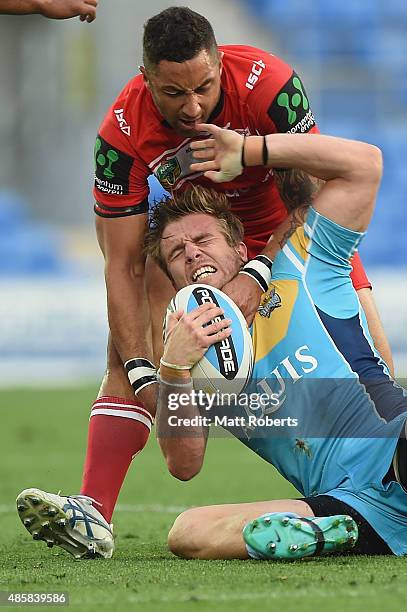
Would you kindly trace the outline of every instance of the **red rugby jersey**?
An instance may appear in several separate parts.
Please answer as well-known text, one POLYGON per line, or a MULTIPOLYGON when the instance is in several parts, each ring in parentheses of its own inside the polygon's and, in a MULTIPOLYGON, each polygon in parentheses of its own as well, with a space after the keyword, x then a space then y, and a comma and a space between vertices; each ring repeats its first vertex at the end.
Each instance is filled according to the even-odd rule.
MULTIPOLYGON (((95 147, 95 213, 104 217, 121 217, 148 212, 148 176, 154 174, 165 189, 174 193, 187 188, 190 183, 206 186, 227 193, 233 212, 240 217, 244 225, 246 242, 251 258, 260 252, 275 229, 286 218, 287 213, 274 182, 272 170, 261 167, 246 168, 241 176, 228 183, 216 184, 205 178, 202 173, 191 173, 189 167, 193 160, 190 144, 191 139, 178 135, 164 119, 154 104, 151 94, 144 84, 143 76, 139 74, 127 84, 109 110, 101 124, 95 147)), ((224 53, 221 81, 221 97, 208 122, 249 135, 290 132, 294 133, 319 132, 301 79, 291 67, 275 56, 257 48, 245 46, 220 46, 220 50, 224 53)), ((356 288, 370 285, 359 262, 357 268, 358 278, 353 280, 356 288)))

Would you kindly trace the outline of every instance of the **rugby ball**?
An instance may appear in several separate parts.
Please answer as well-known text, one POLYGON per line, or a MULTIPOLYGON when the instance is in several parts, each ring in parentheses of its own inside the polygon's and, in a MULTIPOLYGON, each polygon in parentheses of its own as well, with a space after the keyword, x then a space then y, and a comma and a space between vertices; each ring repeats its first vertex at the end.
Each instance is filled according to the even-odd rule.
POLYGON ((208 394, 221 393, 234 393, 239 394, 245 387, 251 376, 253 365, 253 349, 252 340, 244 316, 233 300, 220 290, 206 284, 195 284, 182 288, 171 301, 167 309, 164 326, 165 331, 168 315, 172 312, 179 310, 189 313, 204 303, 211 302, 223 309, 224 313, 221 318, 231 319, 232 334, 227 338, 211 346, 202 358, 191 370, 191 374, 195 391, 202 391, 208 394))

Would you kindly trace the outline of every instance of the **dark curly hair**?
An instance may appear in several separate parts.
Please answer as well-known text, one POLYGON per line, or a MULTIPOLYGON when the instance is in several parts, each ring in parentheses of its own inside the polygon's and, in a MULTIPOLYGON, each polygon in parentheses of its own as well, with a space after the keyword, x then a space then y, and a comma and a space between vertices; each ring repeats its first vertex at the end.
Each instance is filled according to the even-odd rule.
POLYGON ((153 69, 163 60, 181 63, 191 59, 203 50, 216 52, 217 44, 212 26, 206 18, 186 7, 170 7, 149 19, 144 26, 143 49, 143 61, 146 69, 153 69))

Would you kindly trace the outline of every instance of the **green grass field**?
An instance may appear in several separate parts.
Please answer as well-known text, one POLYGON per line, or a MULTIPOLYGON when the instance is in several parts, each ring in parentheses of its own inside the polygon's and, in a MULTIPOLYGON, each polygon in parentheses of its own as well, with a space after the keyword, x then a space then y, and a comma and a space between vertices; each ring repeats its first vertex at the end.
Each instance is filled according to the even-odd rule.
POLYGON ((272 468, 233 439, 210 439, 205 467, 196 479, 188 483, 178 482, 168 474, 153 435, 145 451, 134 462, 121 494, 119 508, 114 517, 117 551, 112 561, 75 561, 59 548, 48 550, 43 542, 33 542, 20 523, 14 508, 15 497, 21 489, 33 486, 56 492, 60 489, 66 494, 78 492, 84 455, 89 407, 96 389, 88 388, 77 390, 43 391, 39 390, 0 392, 0 404, 2 409, 0 481, 0 589, 29 592, 68 591, 71 605, 80 610, 110 609, 121 610, 135 609, 168 611, 274 609, 312 611, 321 610, 354 612, 404 610, 407 597, 407 558, 362 557, 327 559, 318 558, 302 562, 287 563, 246 561, 185 561, 173 557, 166 549, 166 534, 181 508, 194 505, 258 500, 296 495, 293 489, 279 477, 272 468))

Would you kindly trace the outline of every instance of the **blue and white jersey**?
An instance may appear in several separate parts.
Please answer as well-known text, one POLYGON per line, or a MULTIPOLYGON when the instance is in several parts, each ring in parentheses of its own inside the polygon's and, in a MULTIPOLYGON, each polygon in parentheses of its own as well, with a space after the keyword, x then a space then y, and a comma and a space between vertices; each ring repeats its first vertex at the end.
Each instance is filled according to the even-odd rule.
POLYGON ((278 419, 284 426, 252 425, 242 431, 232 430, 245 444, 273 465, 305 496, 330 493, 344 486, 347 491, 359 492, 372 485, 384 491, 382 480, 390 466, 398 439, 407 417, 407 394, 391 379, 386 365, 374 349, 363 312, 349 276, 351 268, 349 261, 364 235, 342 227, 321 215, 311 208, 304 224, 297 229, 277 256, 273 266, 273 280, 253 323, 252 332, 255 360, 251 386, 246 390, 249 397, 259 394, 268 394, 276 401, 253 407, 249 401, 245 407, 237 406, 237 414, 249 417, 278 419))

